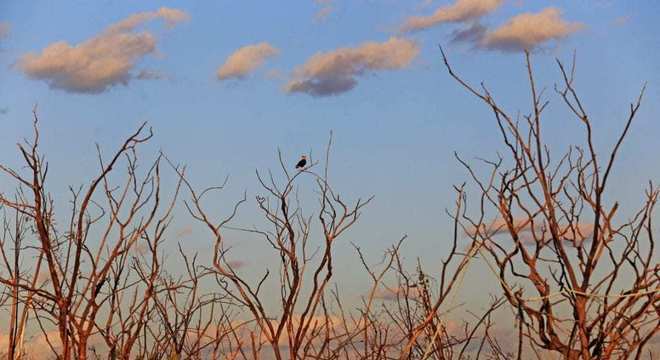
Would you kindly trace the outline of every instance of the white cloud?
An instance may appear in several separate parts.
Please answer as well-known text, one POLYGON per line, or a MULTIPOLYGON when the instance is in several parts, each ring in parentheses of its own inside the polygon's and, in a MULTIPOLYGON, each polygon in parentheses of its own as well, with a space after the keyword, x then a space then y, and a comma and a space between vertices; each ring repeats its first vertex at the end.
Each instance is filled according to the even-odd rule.
POLYGON ((285 87, 285 91, 289 93, 300 92, 309 94, 313 96, 326 96, 335 95, 349 91, 357 85, 357 77, 364 75, 365 73, 382 70, 393 70, 405 68, 419 54, 419 49, 415 42, 403 38, 393 37, 383 43, 369 42, 353 48, 342 48, 328 52, 315 54, 304 64, 295 69, 292 78, 285 87))
POLYGON ((133 79, 140 78, 131 72, 138 61, 148 54, 153 53, 156 48, 156 38, 150 33, 146 31, 138 33, 134 32, 137 27, 150 20, 161 19, 170 27, 189 18, 187 14, 181 10, 166 8, 162 8, 156 11, 134 14, 123 20, 108 27, 101 33, 79 44, 71 45, 66 42, 62 41, 51 44, 42 50, 40 54, 29 53, 21 57, 16 66, 30 78, 47 82, 51 88, 77 93, 100 93, 114 86, 121 84, 126 85, 133 79))
POLYGON ((279 50, 265 42, 261 42, 261 43, 245 46, 237 50, 228 57, 223 65, 218 68, 217 72, 217 76, 219 80, 233 79, 231 78, 238 79, 243 78, 250 73, 261 66, 262 66, 265 60, 278 54, 279 50))
POLYGON ((457 0, 455 3, 438 8, 432 15, 426 16, 412 16, 407 19, 402 27, 403 32, 417 31, 429 28, 443 23, 464 22, 479 18, 493 11, 502 4, 503 0, 457 0))

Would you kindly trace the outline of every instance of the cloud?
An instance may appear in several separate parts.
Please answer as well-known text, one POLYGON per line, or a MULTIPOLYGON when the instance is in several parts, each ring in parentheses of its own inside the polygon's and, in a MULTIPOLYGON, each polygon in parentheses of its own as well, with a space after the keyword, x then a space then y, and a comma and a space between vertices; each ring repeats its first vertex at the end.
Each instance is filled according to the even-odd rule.
POLYGON ((314 0, 315 3, 319 6, 320 6, 319 10, 316 12, 314 17, 316 21, 322 21, 326 19, 332 12, 334 9, 333 0, 314 0))
POLYGON ((285 87, 285 91, 289 93, 301 92, 314 96, 328 96, 340 94, 349 91, 357 85, 357 77, 373 71, 401 69, 407 67, 410 63, 419 53, 419 49, 416 43, 404 38, 393 37, 383 43, 369 42, 353 48, 341 48, 328 52, 315 54, 304 64, 294 70, 292 78, 285 87))
POLYGON ((8 114, 9 111, 9 107, 3 107, 1 108, 0 109, 0 115, 4 115, 8 114))
POLYGON ((164 79, 165 77, 163 74, 155 70, 147 69, 142 69, 135 77, 136 79, 143 80, 155 80, 164 79))
POLYGON ((261 42, 261 43, 245 46, 237 50, 228 57, 223 65, 218 68, 217 73, 218 80, 237 79, 241 79, 264 64, 265 60, 278 54, 279 50, 265 42, 261 42))
POLYGON ((433 0, 423 0, 416 6, 419 8, 426 8, 431 6, 433 2, 433 0))
POLYGON ((455 3, 438 8, 432 15, 426 16, 413 16, 406 19, 400 31, 409 32, 422 30, 444 23, 464 22, 477 19, 493 11, 502 4, 503 0, 457 0, 455 3))
MULTIPOLYGON (((328 329, 331 333, 340 332, 345 328, 351 329, 352 324, 348 323, 344 323, 341 317, 331 315, 325 316, 322 312, 318 314, 314 314, 306 313, 304 320, 304 324, 302 315, 298 313, 291 314, 287 326, 285 326, 277 344, 282 352, 287 350, 289 345, 288 339, 302 326, 309 326, 308 331, 309 331, 304 340, 309 342, 315 346, 323 346, 323 342, 327 339, 317 334, 323 334, 324 329, 328 329)), ((267 340, 270 336, 265 332, 253 321, 245 321, 236 319, 227 324, 217 328, 210 326, 202 333, 192 334, 192 339, 201 337, 210 341, 216 338, 218 332, 222 333, 226 332, 229 328, 233 329, 238 344, 249 344, 253 342, 262 345, 268 344, 267 340)), ((270 359, 274 359, 273 355, 266 350, 260 354, 259 358, 270 359)), ((271 327, 276 328, 279 324, 279 319, 271 319, 263 321, 270 322, 271 327)), ((225 350, 234 351, 236 348, 226 348, 225 350)), ((226 342, 223 341, 221 346, 225 346, 226 342)))
POLYGON ((40 54, 29 53, 21 57, 16 66, 30 78, 47 82, 50 87, 74 93, 100 93, 120 84, 127 85, 132 79, 144 79, 145 74, 140 78, 131 72, 138 61, 148 54, 153 53, 156 48, 156 38, 149 32, 133 32, 137 27, 151 20, 162 19, 169 28, 189 18, 187 14, 181 10, 166 8, 161 8, 157 11, 134 14, 123 20, 108 27, 101 33, 79 44, 71 45, 66 42, 62 41, 51 44, 42 50, 40 54))
MULTIPOLYGON (((43 332, 39 332, 33 335, 25 336, 22 342, 18 344, 18 351, 28 359, 44 358, 48 358, 52 355, 54 355, 51 348, 48 343, 49 340, 56 351, 60 349, 58 330, 52 330, 44 333, 43 332)), ((4 350, 8 348, 10 335, 6 333, 0 333, 0 349, 4 350)))
POLYGON ((7 38, 11 30, 11 26, 9 22, 0 22, 0 40, 7 38))
POLYGON ((266 73, 266 77, 269 79, 276 80, 285 80, 286 78, 286 74, 282 71, 278 69, 271 69, 266 73))
POLYGON ((620 16, 616 18, 612 21, 612 24, 616 26, 623 26, 629 23, 632 18, 630 15, 626 15, 624 16, 620 16))
MULTIPOLYGON (((514 218, 512 224, 514 229, 523 245, 530 246, 537 244, 537 240, 546 246, 552 239, 549 227, 544 220, 536 219, 533 227, 529 218, 522 217, 520 218, 514 218)), ((594 224, 589 222, 582 222, 574 224, 559 224, 559 235, 562 241, 566 242, 570 246, 579 247, 591 241, 594 231, 594 224)), ((479 237, 485 239, 504 234, 510 234, 505 219, 498 217, 489 224, 482 224, 479 229, 479 237)), ((467 229, 466 234, 471 237, 477 236, 477 228, 467 229)), ((610 239, 611 233, 605 228, 601 228, 601 234, 605 233, 604 235, 606 239, 610 239)))
POLYGON ((512 52, 524 50, 531 50, 548 41, 555 40, 560 40, 582 29, 585 25, 575 22, 568 22, 562 19, 560 10, 556 8, 547 8, 538 13, 524 13, 513 17, 507 23, 496 29, 488 32, 479 40, 478 46, 490 50, 497 50, 505 52, 512 52))
POLYGON ((229 260, 228 262, 227 260, 227 265, 235 270, 242 268, 247 265, 247 262, 242 260, 229 260))
POLYGON ((193 234, 193 230, 192 226, 188 225, 178 230, 175 235, 177 239, 179 239, 190 236, 193 234))
POLYGON ((114 32, 119 33, 132 31, 136 27, 148 21, 160 18, 165 21, 168 27, 173 27, 178 23, 189 20, 189 15, 183 11, 176 9, 162 7, 158 10, 153 12, 145 12, 134 14, 123 20, 111 26, 107 29, 107 32, 114 32))
POLYGON ((452 31, 451 42, 461 42, 478 43, 484 36, 487 32, 487 28, 479 23, 473 23, 470 27, 452 31))
POLYGON ((414 287, 407 288, 396 287, 394 288, 378 288, 374 294, 374 298, 385 301, 394 301, 398 299, 403 299, 407 298, 410 300, 417 300, 420 296, 419 290, 414 287))

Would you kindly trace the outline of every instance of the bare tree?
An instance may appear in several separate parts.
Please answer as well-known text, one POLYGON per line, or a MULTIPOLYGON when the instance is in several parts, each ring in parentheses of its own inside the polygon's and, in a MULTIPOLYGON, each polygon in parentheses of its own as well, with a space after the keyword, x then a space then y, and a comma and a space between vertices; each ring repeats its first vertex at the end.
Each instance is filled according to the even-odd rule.
MULTIPOLYGON (((8 358, 15 359, 24 355, 24 343, 28 327, 41 329, 41 335, 50 348, 54 356, 61 359, 86 359, 92 349, 96 355, 99 345, 105 345, 110 358, 130 358, 151 348, 158 339, 152 336, 147 340, 152 318, 158 314, 164 316, 159 298, 163 293, 169 294, 176 289, 194 287, 203 275, 193 272, 190 279, 170 281, 162 266, 161 244, 165 239, 181 183, 176 185, 169 200, 165 199, 160 186, 160 156, 142 173, 138 165, 136 148, 150 139, 152 135, 143 125, 123 142, 118 150, 106 161, 98 150, 99 172, 86 187, 71 189, 70 212, 66 218, 56 218, 55 203, 49 192, 47 184, 48 164, 39 151, 39 135, 36 111, 34 115, 34 139, 17 145, 28 170, 23 173, 0 164, 0 171, 18 185, 14 197, 0 194, 0 204, 4 211, 4 234, 0 248, 5 269, 0 276, 10 308, 8 358), (119 166, 125 166, 119 185, 114 185, 112 175, 119 166)), ((191 312, 208 303, 200 297, 195 299, 191 312)), ((177 342, 175 346, 179 351, 182 345, 177 342)))
POLYGON ((472 238, 486 261, 493 261, 492 267, 506 298, 517 314, 519 337, 517 356, 522 359, 524 351, 548 350, 569 359, 622 358, 641 358, 649 341, 660 330, 660 267, 654 254, 653 213, 660 190, 650 182, 643 204, 627 219, 620 219, 617 202, 612 203, 606 192, 618 153, 639 110, 644 89, 632 104, 622 130, 613 148, 603 156, 595 148, 591 119, 576 90, 574 77, 575 63, 568 69, 558 60, 562 83, 555 86, 555 91, 585 131, 585 147, 576 145, 560 156, 554 155, 542 136, 543 115, 548 103, 535 83, 530 54, 525 54, 532 102, 530 112, 520 118, 511 115, 501 107, 485 85, 478 89, 469 84, 454 72, 443 52, 444 61, 450 75, 471 93, 485 103, 493 113, 508 155, 484 163, 491 169, 483 178, 469 163, 457 157, 466 168, 481 192, 481 203, 476 216, 463 216, 463 227, 472 238))
POLYGON ((482 315, 476 316, 472 314, 459 325, 453 319, 462 305, 456 302, 457 293, 463 285, 464 276, 477 250, 473 242, 468 242, 466 251, 461 250, 462 229, 460 225, 461 217, 464 213, 465 192, 463 186, 456 186, 456 202, 453 212, 446 211, 453 227, 451 247, 441 263, 440 273, 436 275, 427 272, 419 259, 413 274, 407 271, 400 254, 400 248, 405 237, 388 251, 378 270, 367 263, 365 254, 357 246, 357 251, 361 261, 372 282, 371 290, 365 295, 364 304, 360 310, 361 316, 349 320, 347 315, 342 312, 343 323, 351 324, 350 328, 345 325, 346 333, 361 341, 351 343, 352 351, 360 358, 389 359, 462 359, 467 356, 468 348, 473 346, 478 341, 496 344, 498 340, 489 335, 488 330, 492 325, 489 321, 490 317, 504 302, 502 298, 494 298, 482 315), (394 276, 395 286, 388 286, 385 278, 394 276), (380 306, 375 305, 376 301, 381 301, 380 306))
MULTIPOLYGON (((326 151, 325 166, 320 174, 313 170, 319 163, 313 161, 304 169, 291 173, 280 153, 279 161, 283 179, 280 183, 270 170, 266 179, 257 171, 257 177, 267 195, 255 197, 257 205, 271 229, 243 228, 239 230, 261 236, 279 257, 279 276, 276 280, 280 290, 278 311, 272 314, 267 311, 264 303, 274 295, 262 293, 262 286, 272 278, 269 270, 254 284, 233 269, 225 254, 224 228, 235 215, 239 205, 244 202, 245 198, 237 204, 229 218, 214 220, 206 211, 202 203, 203 198, 212 190, 221 190, 222 186, 196 191, 186 178, 183 170, 175 166, 191 195, 191 201, 186 205, 191 215, 209 229, 214 242, 213 265, 212 269, 221 287, 248 309, 257 331, 257 335, 253 332, 251 337, 264 338, 276 359, 289 358, 317 357, 332 351, 329 339, 334 324, 327 311, 325 303, 325 294, 333 274, 333 249, 340 236, 358 220, 361 210, 371 199, 357 201, 351 206, 338 195, 328 182, 328 165, 332 138, 326 151), (297 194, 297 182, 304 177, 312 177, 317 185, 319 208, 313 213, 305 213, 297 194), (313 243, 313 226, 319 230, 320 241, 313 243), (312 252, 312 246, 319 246, 318 250, 312 252)), ((261 340, 253 341, 250 346, 252 355, 258 357, 261 351, 261 340)))

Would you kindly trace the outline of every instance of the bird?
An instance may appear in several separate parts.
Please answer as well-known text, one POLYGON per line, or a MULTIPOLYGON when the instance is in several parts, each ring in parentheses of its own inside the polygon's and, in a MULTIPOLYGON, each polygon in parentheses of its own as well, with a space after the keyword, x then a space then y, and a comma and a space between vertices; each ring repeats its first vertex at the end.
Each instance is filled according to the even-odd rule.
POLYGON ((301 158, 296 165, 296 169, 300 170, 304 169, 307 163, 307 158, 305 154, 301 155, 301 158))
POLYGON ((93 295, 94 297, 98 296, 99 293, 104 284, 107 279, 105 278, 104 278, 100 280, 96 286, 93 295))

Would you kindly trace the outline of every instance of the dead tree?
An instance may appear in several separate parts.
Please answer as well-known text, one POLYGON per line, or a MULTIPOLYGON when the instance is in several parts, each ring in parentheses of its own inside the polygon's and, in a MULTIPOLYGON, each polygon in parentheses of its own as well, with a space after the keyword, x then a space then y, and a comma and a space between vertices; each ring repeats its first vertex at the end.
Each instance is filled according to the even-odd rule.
MULTIPOLYGON (((58 359, 86 359, 91 352, 98 355, 97 349, 104 346, 108 357, 128 359, 153 347, 157 339, 149 334, 156 315, 164 316, 158 296, 199 282, 199 278, 190 278, 183 281, 167 282, 168 274, 163 270, 161 245, 166 238, 180 184, 176 185, 168 199, 161 189, 160 155, 145 169, 139 168, 136 148, 150 139, 153 134, 142 125, 120 145, 119 149, 106 160, 98 150, 99 171, 86 186, 76 189, 70 188, 71 197, 69 215, 55 217, 55 201, 48 191, 47 176, 50 168, 39 148, 39 132, 36 111, 34 117, 34 139, 18 145, 26 170, 18 171, 0 164, 0 170, 6 179, 14 180, 17 189, 14 196, 0 194, 0 204, 4 211, 4 235, 0 244, 3 265, 0 280, 10 308, 8 358, 13 359, 23 356, 27 328, 40 329, 40 334, 58 359)), ((193 271, 190 277, 203 276, 193 271)), ((180 350, 182 343, 175 343, 180 350)))
POLYGON ((660 329, 660 266, 655 255, 653 220, 659 189, 650 182, 641 207, 628 214, 616 216, 622 212, 607 191, 618 153, 639 110, 644 89, 630 106, 627 118, 613 148, 604 154, 596 150, 591 119, 577 92, 574 76, 575 57, 570 70, 557 60, 562 82, 555 86, 555 92, 584 131, 584 144, 571 146, 567 152, 558 156, 551 151, 543 136, 544 111, 549 103, 536 85, 529 52, 526 59, 531 105, 529 113, 520 117, 513 116, 500 105, 486 86, 473 87, 454 72, 443 52, 444 61, 450 75, 491 110, 507 154, 485 162, 488 172, 486 176, 480 176, 478 170, 457 156, 458 160, 465 166, 481 194, 475 215, 463 217, 463 229, 471 236, 484 260, 488 262, 508 302, 517 314, 518 330, 518 358, 524 358, 523 352, 550 351, 568 359, 641 358, 649 341, 660 329))
MULTIPOLYGON (((404 239, 388 250, 378 270, 367 263, 365 254, 357 247, 360 259, 372 282, 371 290, 365 294, 363 305, 360 309, 361 316, 354 318, 340 311, 346 332, 354 340, 349 347, 358 358, 391 359, 465 359, 469 348, 479 342, 497 343, 497 339, 489 335, 488 331, 492 325, 489 321, 490 317, 504 302, 502 298, 495 297, 484 313, 478 316, 471 315, 459 323, 449 316, 456 318, 461 305, 457 300, 457 293, 464 284, 464 276, 476 252, 475 244, 468 242, 465 250, 462 241, 461 218, 465 210, 465 197, 464 186, 456 186, 456 203, 453 211, 446 211, 453 228, 451 235, 451 247, 442 260, 439 274, 435 275, 427 272, 419 259, 414 272, 407 271, 400 256, 400 248, 404 239), (389 285, 386 278, 395 278, 395 286, 389 285)), ((336 303, 341 303, 337 295, 336 303)))
POLYGON ((330 142, 326 152, 325 165, 320 173, 313 171, 319 163, 313 161, 303 170, 292 172, 279 155, 282 178, 281 183, 270 171, 266 178, 257 171, 257 176, 266 195, 256 197, 256 204, 270 228, 266 229, 250 228, 238 229, 263 238, 279 259, 279 276, 275 281, 280 290, 278 295, 279 303, 276 313, 267 311, 264 303, 274 295, 262 293, 262 286, 273 279, 270 270, 266 270, 262 278, 254 283, 247 279, 232 267, 226 256, 225 232, 227 223, 233 219, 239 206, 245 199, 238 203, 229 217, 217 220, 210 216, 202 203, 204 196, 222 187, 214 187, 199 191, 190 184, 182 168, 175 167, 192 197, 186 205, 192 217, 202 223, 210 231, 214 248, 212 270, 217 278, 219 287, 223 288, 247 309, 251 320, 256 327, 247 338, 239 341, 250 356, 258 357, 262 350, 262 343, 266 343, 276 359, 291 358, 318 357, 332 352, 331 335, 334 323, 325 306, 325 295, 333 274, 333 250, 337 241, 359 219, 360 211, 370 200, 358 200, 352 205, 344 201, 328 182, 330 142), (296 194, 299 181, 304 178, 312 178, 316 183, 319 207, 314 213, 305 213, 296 194), (313 226, 321 238, 314 242, 313 226), (319 246, 318 250, 312 251, 314 246, 319 246))

